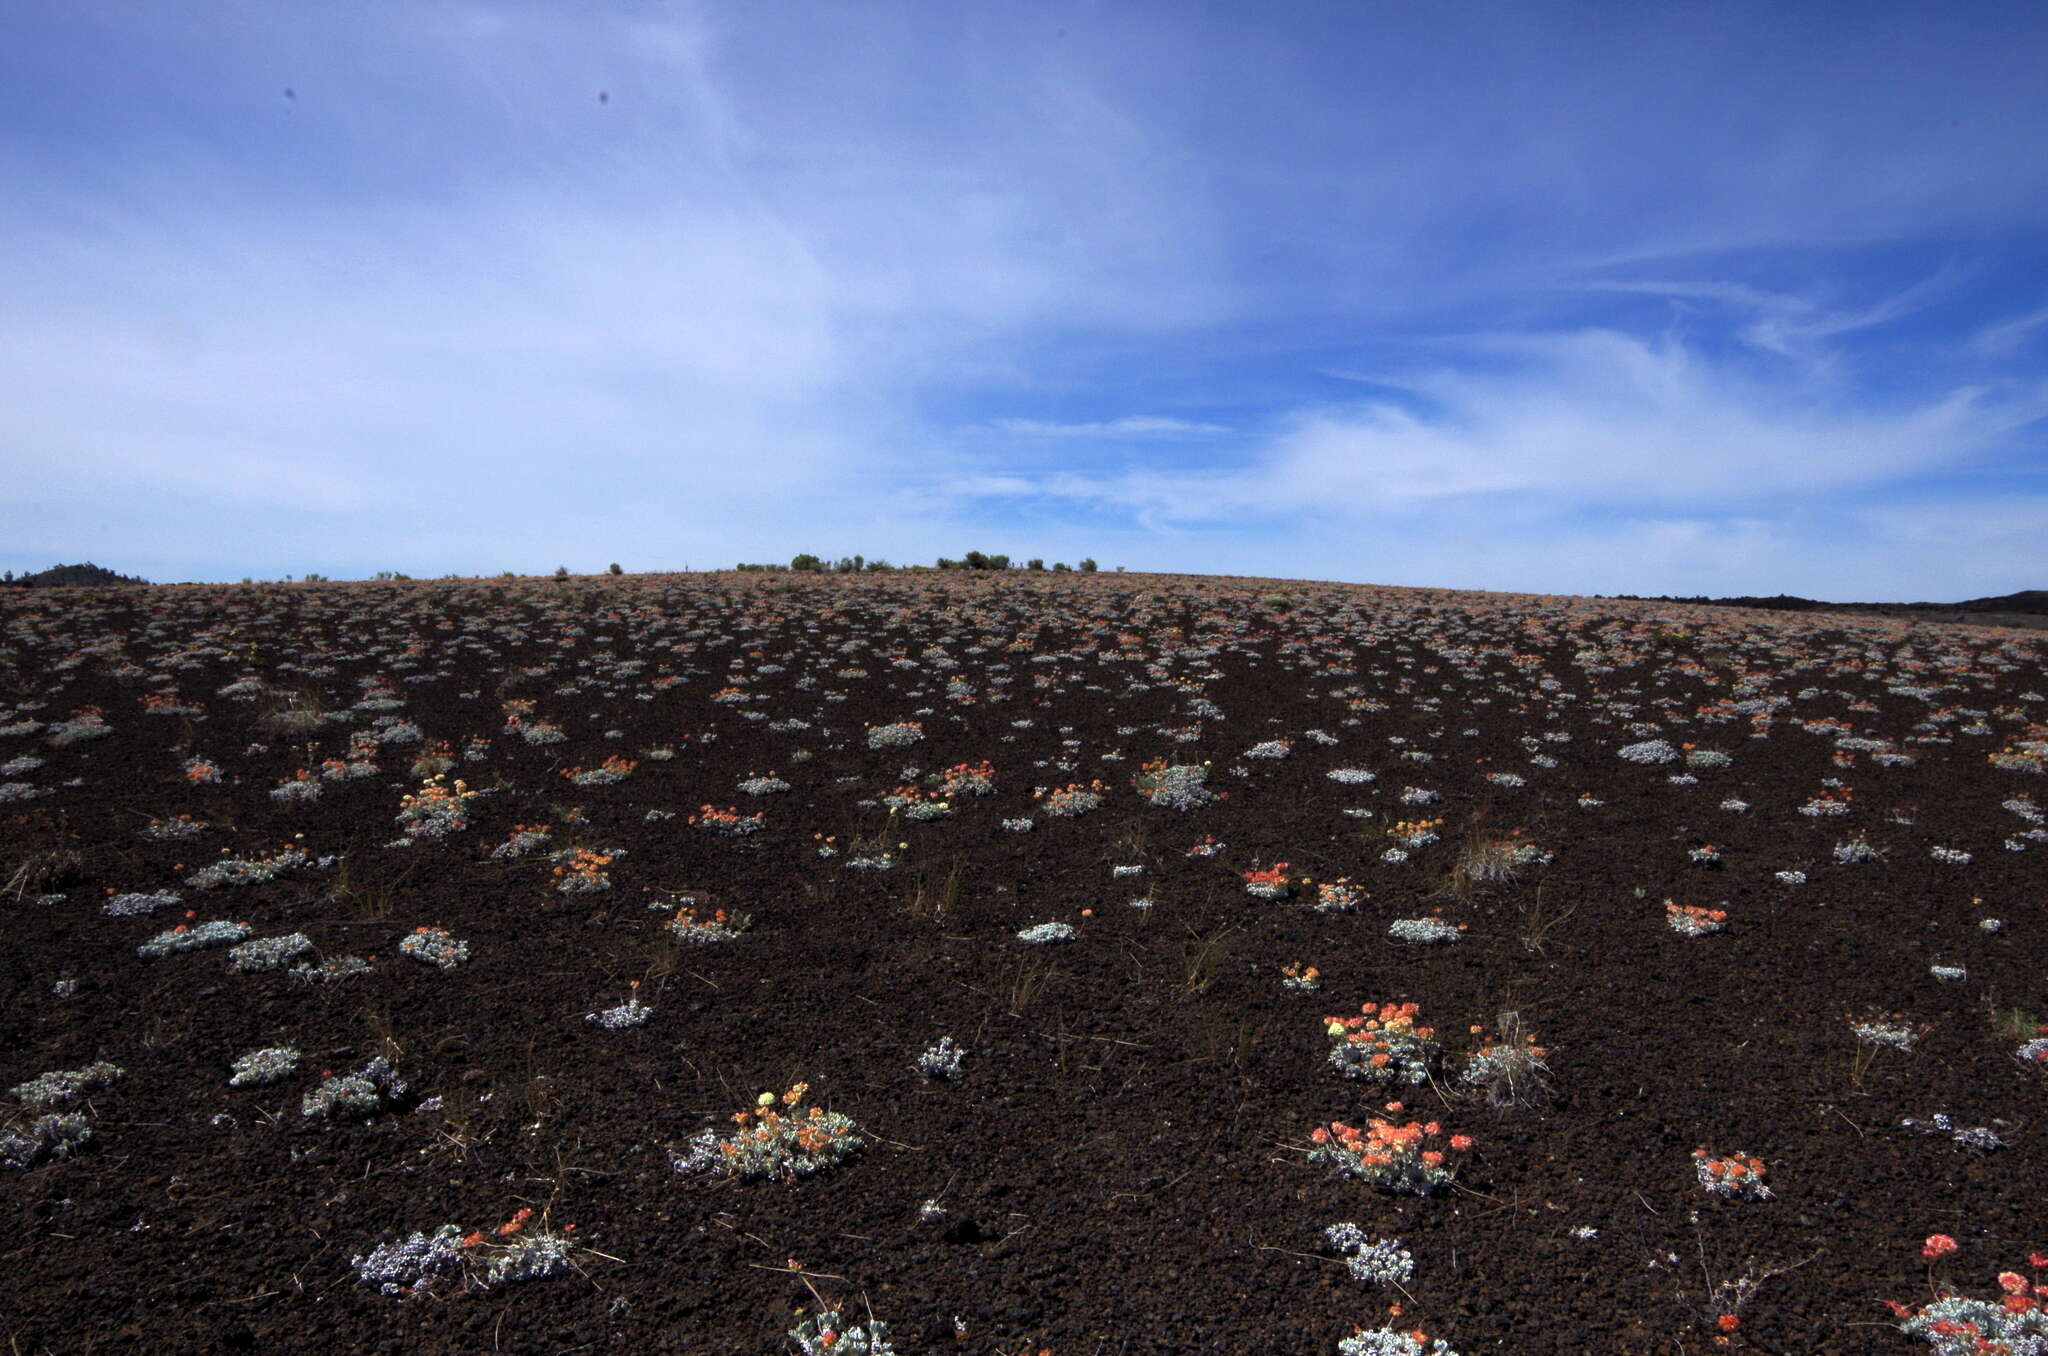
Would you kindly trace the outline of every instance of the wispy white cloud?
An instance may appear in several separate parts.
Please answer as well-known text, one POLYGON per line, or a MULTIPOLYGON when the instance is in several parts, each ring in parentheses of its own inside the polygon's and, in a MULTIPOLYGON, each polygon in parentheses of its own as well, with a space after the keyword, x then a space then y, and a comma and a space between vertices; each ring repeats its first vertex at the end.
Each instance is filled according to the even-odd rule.
POLYGON ((2015 352, 2034 335, 2048 325, 2048 305, 2039 309, 1989 325, 1979 330, 1971 339, 1970 346, 1975 352, 1996 356, 2004 356, 2015 352))
POLYGON ((1738 282, 1722 280, 1593 280, 1570 284, 1578 290, 1624 293, 1713 302, 1748 315, 1748 320, 1735 331, 1741 341, 1761 350, 1818 364, 1831 355, 1822 348, 1822 341, 1883 326, 1934 304, 1960 281, 1964 270, 1951 261, 1932 273, 1867 305, 1832 308, 1809 296, 1771 291, 1738 282))
POLYGON ((1041 438, 1081 438, 1104 439, 1198 436, 1226 433, 1231 430, 1226 425, 1155 416, 1126 416, 1106 421, 1060 423, 1022 418, 1003 418, 992 421, 990 425, 998 431, 1041 438))
POLYGON ((1299 409, 1246 461, 1220 470, 1135 470, 1112 475, 1054 474, 1037 478, 1044 494, 1142 511, 1168 521, 1215 522, 1254 513, 1354 517, 1417 512, 1456 501, 1492 497, 1537 499, 1562 513, 1595 508, 1662 512, 1674 508, 1730 513, 1813 495, 1854 495, 1877 491, 1911 477, 1972 469, 2008 445, 2011 435, 2048 414, 2048 387, 2002 394, 1968 386, 1889 408, 1841 402, 1826 392, 1773 385, 1729 364, 1714 362, 1681 343, 1597 330, 1562 334, 1489 336, 1472 340, 1469 351, 1493 361, 1380 379, 1426 398, 1429 416, 1390 402, 1299 409))

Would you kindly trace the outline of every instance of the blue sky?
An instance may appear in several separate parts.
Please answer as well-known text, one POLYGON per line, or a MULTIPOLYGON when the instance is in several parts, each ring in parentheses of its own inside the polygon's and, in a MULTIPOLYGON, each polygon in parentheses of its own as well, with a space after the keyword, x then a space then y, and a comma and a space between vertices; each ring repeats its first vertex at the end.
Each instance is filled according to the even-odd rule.
POLYGON ((914 562, 971 549, 1153 569, 1545 592, 1801 593, 1834 599, 1959 598, 2048 585, 2048 81, 2048 7, 2026 4, 888 4, 28 3, 0 4, 0 564, 20 571, 83 558, 156 579, 669 568, 856 553, 914 562))

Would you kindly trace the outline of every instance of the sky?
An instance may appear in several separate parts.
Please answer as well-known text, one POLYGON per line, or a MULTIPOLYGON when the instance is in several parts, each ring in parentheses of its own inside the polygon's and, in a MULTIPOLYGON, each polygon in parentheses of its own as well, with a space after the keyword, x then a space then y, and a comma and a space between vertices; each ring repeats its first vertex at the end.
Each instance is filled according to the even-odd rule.
POLYGON ((366 4, 0 0, 0 565, 20 572, 83 559, 159 581, 694 568, 856 553, 911 564, 974 551, 1150 570, 1550 593, 1797 594, 1834 600, 1952 600, 2048 586, 2048 5, 2021 3, 1393 3, 690 3, 680 0, 366 4))

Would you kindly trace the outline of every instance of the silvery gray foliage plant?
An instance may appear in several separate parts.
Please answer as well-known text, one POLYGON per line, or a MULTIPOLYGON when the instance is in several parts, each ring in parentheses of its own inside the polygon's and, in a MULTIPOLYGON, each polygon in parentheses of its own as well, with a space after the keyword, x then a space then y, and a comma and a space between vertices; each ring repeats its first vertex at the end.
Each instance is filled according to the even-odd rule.
POLYGON ((399 1078, 391 1062, 383 1056, 376 1056, 356 1073, 345 1075, 326 1074, 320 1086, 302 1099, 302 1115, 311 1118, 366 1118, 398 1104, 408 1091, 408 1085, 399 1078))
POLYGON ((494 1251, 484 1263, 480 1283, 488 1288, 551 1277, 571 1269, 569 1239, 564 1235, 546 1229, 523 1234, 494 1251))
POLYGON ((1355 1279, 1366 1284, 1400 1284, 1412 1278, 1414 1267, 1413 1256, 1401 1246, 1400 1239, 1370 1239, 1355 1223, 1345 1222, 1329 1226, 1324 1235, 1328 1245, 1346 1256, 1347 1271, 1355 1279))
POLYGON ((362 958, 350 954, 326 960, 318 965, 303 964, 292 969, 293 977, 309 983, 333 983, 360 975, 374 973, 374 967, 362 958))
POLYGON ((924 737, 922 724, 915 722, 898 722, 887 725, 871 728, 867 734, 867 744, 870 749, 878 749, 907 747, 920 741, 924 737))
POLYGON ((1382 1328, 1374 1330, 1361 1330, 1338 1344, 1339 1356, 1459 1356, 1444 1340, 1418 1339, 1413 1332, 1382 1328))
POLYGON ((300 1052, 292 1047, 270 1047, 249 1052, 237 1058, 233 1063, 228 1085, 238 1087, 263 1087, 279 1082, 296 1072, 301 1058, 300 1052))
POLYGON ((2048 1309, 2036 1308, 2014 1311, 1992 1301, 1947 1295, 1924 1306, 1916 1315, 1898 1326, 1902 1333, 1923 1338, 1937 1356, 1976 1356, 1980 1353, 1996 1353, 2000 1356, 2048 1356, 2048 1309))
POLYGON ((318 801, 322 794, 322 787, 316 779, 293 779, 282 783, 269 792, 270 798, 282 804, 309 804, 318 801))
POLYGON ((1173 763, 1138 777, 1138 788, 1150 804, 1175 811, 1191 812, 1212 802, 1218 797, 1204 786, 1210 771, 1208 764, 1173 763))
POLYGON ((440 1281, 458 1279, 465 1274, 465 1259, 461 1245, 462 1229, 456 1224, 443 1224, 431 1235, 419 1231, 399 1241, 380 1244, 367 1254, 349 1259, 360 1283, 378 1286, 383 1295, 428 1292, 440 1281))
POLYGON ((467 944, 440 927, 424 926, 409 934, 399 942, 399 950, 410 958, 445 970, 452 969, 469 959, 470 950, 467 944))
POLYGON ((1389 926, 1386 936, 1393 940, 1414 944, 1437 944, 1457 942, 1462 934, 1456 926, 1440 918, 1426 918, 1398 920, 1389 926))
POLYGON ((66 1159, 92 1139, 92 1132, 85 1117, 80 1114, 51 1113, 38 1117, 23 1131, 11 1129, 0 1130, 0 1167, 16 1170, 25 1170, 48 1158, 66 1159))
POLYGON ((593 1023, 607 1030, 618 1030, 639 1027, 647 1021, 654 1011, 652 1007, 639 1001, 636 995, 620 1005, 586 1015, 586 1022, 593 1023))
POLYGON ((1071 940, 1075 935, 1075 930, 1071 925, 1061 922, 1048 922, 1023 929, 1016 934, 1019 940, 1034 944, 1044 944, 1071 940))
POLYGON ((788 1332, 789 1338, 798 1344, 802 1356, 896 1356, 895 1348, 886 1339, 886 1324, 871 1319, 867 1325, 844 1326, 838 1310, 822 1311, 806 1319, 788 1332))
POLYGON ((10 1093, 29 1110, 40 1111, 69 1105, 88 1093, 102 1090, 123 1076, 126 1072, 120 1067, 104 1060, 76 1070, 47 1072, 12 1088, 10 1093))
POLYGON ((103 907, 102 912, 108 917, 147 915, 161 908, 177 906, 182 903, 182 896, 165 890, 150 893, 130 892, 112 896, 103 907))
POLYGON ((203 890, 227 886, 246 886, 266 883, 306 863, 309 859, 304 850, 286 849, 267 858, 251 859, 224 857, 186 878, 185 883, 188 887, 203 890))
POLYGON ((182 924, 151 939, 137 948, 136 954, 144 958, 155 958, 178 953, 233 944, 247 938, 253 930, 247 924, 222 920, 213 920, 194 927, 182 924))
POLYGON ((950 1036, 945 1036, 936 1044, 923 1052, 917 1062, 917 1067, 927 1078, 954 1079, 959 1076, 961 1061, 966 1052, 955 1044, 950 1036))
POLYGON ((232 948, 228 955, 229 969, 239 972, 273 971, 283 968, 286 963, 310 952, 315 948, 311 939, 301 932, 282 936, 250 940, 232 948))
POLYGON ((1958 1128, 1946 1113, 1938 1113, 1925 1122, 1910 1118, 1901 1121, 1901 1126, 1927 1133, 1945 1134, 1959 1146, 1987 1152, 2007 1147, 2008 1142, 1989 1127, 1958 1128))
POLYGON ((1662 739, 1653 739, 1625 746, 1618 750, 1618 756, 1627 761, 1645 765, 1665 764, 1677 761, 1680 755, 1677 749, 1662 739))

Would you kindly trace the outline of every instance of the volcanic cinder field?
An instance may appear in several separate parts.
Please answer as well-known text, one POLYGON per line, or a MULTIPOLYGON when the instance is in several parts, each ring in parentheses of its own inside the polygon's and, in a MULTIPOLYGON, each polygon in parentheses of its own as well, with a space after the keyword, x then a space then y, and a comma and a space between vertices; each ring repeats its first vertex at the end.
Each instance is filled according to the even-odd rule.
POLYGON ((1202 578, 1009 571, 16 590, 0 594, 0 895, 1 1331, 10 1353, 163 1352, 1187 1353, 1958 1353, 2039 1331, 2048 1247, 2048 951, 2048 681, 2040 632, 1547 597, 1202 578))

